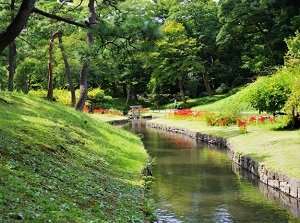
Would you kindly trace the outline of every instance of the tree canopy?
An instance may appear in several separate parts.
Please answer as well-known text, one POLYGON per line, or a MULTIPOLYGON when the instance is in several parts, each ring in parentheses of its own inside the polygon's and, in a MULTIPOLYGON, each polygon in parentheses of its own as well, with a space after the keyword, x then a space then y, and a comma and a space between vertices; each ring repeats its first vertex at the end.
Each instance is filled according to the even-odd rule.
MULTIPOLYGON (((197 97, 222 93, 234 87, 249 83, 261 76, 268 76, 277 72, 280 66, 298 66, 298 57, 299 51, 297 47, 295 33, 300 27, 300 5, 299 1, 281 0, 265 0, 261 1, 241 0, 223 0, 179 1, 175 0, 137 1, 128 0, 95 2, 89 1, 57 2, 37 0, 4 0, 0 5, 1 20, 0 31, 0 39, 1 89, 21 90, 27 93, 32 90, 42 89, 47 90, 49 81, 48 75, 49 43, 52 33, 61 32, 61 40, 53 38, 52 68, 54 89, 61 89, 77 89, 85 85, 84 93, 93 88, 102 88, 106 94, 116 97, 136 97, 140 95, 147 96, 155 100, 162 95, 168 95, 167 100, 179 99, 184 102, 188 97, 197 97), (85 69, 84 63, 89 66, 85 69), (94 12, 90 11, 92 5, 94 12)), ((82 109, 88 94, 80 101, 78 108, 82 109)))

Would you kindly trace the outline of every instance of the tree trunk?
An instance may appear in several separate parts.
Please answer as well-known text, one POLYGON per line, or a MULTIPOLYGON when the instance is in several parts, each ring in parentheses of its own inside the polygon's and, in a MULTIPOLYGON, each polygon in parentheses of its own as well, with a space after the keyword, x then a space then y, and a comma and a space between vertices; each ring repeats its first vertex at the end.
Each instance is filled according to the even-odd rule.
POLYGON ((208 96, 213 96, 211 87, 209 83, 209 79, 207 73, 205 72, 203 72, 202 75, 205 87, 208 94, 208 96))
POLYGON ((47 98, 49 101, 53 101, 53 70, 52 66, 53 54, 53 45, 54 39, 58 32, 57 30, 56 32, 52 32, 52 33, 49 46, 49 51, 48 68, 48 87, 47 98))
POLYGON ((74 106, 75 106, 76 102, 76 98, 74 86, 72 79, 70 68, 68 61, 67 56, 64 49, 62 42, 62 34, 59 30, 58 34, 59 44, 64 62, 66 70, 66 72, 68 80, 70 90, 71 94, 71 105, 74 106))
POLYGON ((34 7, 35 1, 36 0, 23 0, 18 13, 6 30, 1 33, 0 34, 0 53, 17 37, 22 30, 26 23, 34 7))
POLYGON ((127 93, 126 102, 126 106, 129 102, 130 96, 130 90, 128 90, 127 93))
POLYGON ((138 101, 138 97, 135 91, 133 93, 134 100, 137 101, 138 101))
POLYGON ((183 103, 186 104, 185 93, 182 82, 182 80, 178 80, 180 81, 178 82, 181 94, 182 100, 183 103))
POLYGON ((88 93, 87 83, 88 71, 88 66, 87 62, 83 62, 80 75, 80 96, 76 105, 76 110, 83 111, 83 110, 88 93))
POLYGON ((122 84, 123 96, 126 97, 127 95, 127 86, 125 80, 122 84))
MULTIPOLYGON (((15 41, 12 41, 9 45, 9 70, 8 87, 8 91, 13 91, 13 86, 14 78, 16 67, 15 59, 17 54, 16 49, 15 41)), ((13 0, 11 0, 10 8, 11 12, 11 21, 15 20, 14 19, 15 1, 13 0)))
POLYGON ((299 122, 297 110, 294 108, 292 111, 292 127, 295 128, 299 128, 300 122, 299 122))
MULTIPOLYGON (((88 90, 87 86, 88 72, 88 63, 87 59, 84 59, 81 71, 80 84, 80 96, 77 104, 76 105, 76 110, 83 111, 84 106, 87 98, 88 90)), ((91 27, 95 24, 96 18, 95 5, 94 7, 95 0, 89 0, 88 6, 90 15, 89 16, 89 26, 91 27)), ((89 46, 93 44, 94 42, 94 33, 93 35, 91 28, 88 32, 87 37, 87 45, 89 46)))
POLYGON ((9 44, 9 70, 8 87, 8 91, 13 91, 14 75, 15 75, 16 65, 15 59, 16 55, 16 48, 15 41, 14 41, 9 44))

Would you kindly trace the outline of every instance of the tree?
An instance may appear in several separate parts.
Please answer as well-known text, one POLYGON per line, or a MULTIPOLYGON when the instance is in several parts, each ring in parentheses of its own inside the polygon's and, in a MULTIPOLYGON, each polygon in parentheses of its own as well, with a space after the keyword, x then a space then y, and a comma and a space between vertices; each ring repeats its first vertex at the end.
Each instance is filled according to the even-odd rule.
POLYGON ((153 71, 153 75, 158 81, 172 83, 177 83, 180 90, 181 96, 183 103, 186 103, 185 92, 183 84, 183 80, 186 75, 191 72, 196 72, 203 69, 203 65, 197 57, 196 52, 197 52, 196 39, 186 37, 185 29, 183 25, 174 21, 170 21, 165 23, 165 24, 162 28, 162 32, 165 38, 156 42, 157 50, 151 54, 148 66, 152 67, 153 71))
POLYGON ((238 54, 241 58, 242 62, 242 68, 250 70, 252 73, 257 74, 268 73, 270 67, 283 64, 283 57, 287 49, 283 39, 289 36, 296 30, 293 30, 295 26, 291 24, 299 15, 300 5, 299 1, 281 0, 267 0, 263 1, 241 0, 221 0, 219 3, 220 9, 219 16, 222 27, 218 35, 217 42, 224 47, 230 47, 234 44, 239 46, 239 50, 238 54))
MULTIPOLYGON (((87 82, 88 76, 88 58, 83 58, 83 61, 80 76, 80 95, 77 103, 75 107, 77 111, 78 110, 82 111, 84 107, 86 99, 87 99, 88 95, 87 96, 88 90, 87 82)), ((91 47, 94 43, 94 35, 92 29, 95 25, 97 14, 96 16, 95 7, 95 1, 93 0, 89 0, 88 6, 89 10, 89 14, 88 25, 90 27, 87 34, 87 45, 91 47)))
MULTIPOLYGON (((13 87, 14 75, 16 67, 15 57, 16 53, 16 49, 15 38, 19 35, 21 31, 24 27, 29 17, 33 12, 49 18, 65 22, 74 25, 81 27, 86 27, 85 24, 78 23, 74 21, 69 18, 67 19, 54 14, 47 13, 39 9, 35 8, 35 1, 29 0, 23 0, 16 17, 13 16, 13 13, 11 13, 11 22, 4 31, 0 33, 0 53, 5 49, 8 44, 9 46, 9 71, 8 86, 8 90, 12 91, 13 87)), ((11 11, 15 10, 15 1, 11 0, 10 7, 11 11)), ((28 89, 25 85, 23 89, 28 89)), ((52 98, 51 95, 48 95, 49 98, 52 98)), ((23 81, 24 85, 27 81, 23 81)), ((59 3, 54 3, 57 5, 59 3)), ((48 5, 47 3, 43 5, 48 5)), ((29 89, 25 91, 27 92, 29 90, 29 89)), ((53 6, 53 3, 49 3, 52 4, 53 6)))
MULTIPOLYGON (((16 67, 16 54, 17 54, 15 41, 12 41, 9 45, 9 70, 8 87, 8 91, 13 91, 13 81, 15 73, 16 67)), ((15 4, 15 0, 11 0, 10 6, 11 14, 11 21, 13 21, 14 17, 15 4)))
POLYGON ((60 30, 58 33, 59 44, 59 48, 60 48, 64 63, 66 71, 67 79, 68 79, 69 87, 71 94, 71 105, 74 106, 75 106, 76 102, 76 98, 74 86, 71 74, 70 66, 68 60, 67 56, 64 49, 62 37, 62 33, 60 30))
MULTIPOLYGON (((297 128, 299 128, 300 126, 300 92, 299 86, 300 82, 300 77, 297 75, 296 80, 291 83, 291 93, 288 98, 287 102, 285 104, 284 109, 287 113, 287 114, 291 121, 292 127, 297 128)), ((294 74, 299 74, 300 70, 300 33, 297 31, 295 34, 295 36, 287 39, 284 41, 287 43, 288 51, 285 57, 285 65, 289 68, 284 68, 291 70, 294 74)))
POLYGON ((211 1, 191 1, 176 5, 171 9, 170 13, 169 20, 174 20, 184 25, 188 37, 195 38, 197 42, 197 55, 199 59, 203 64, 203 69, 197 73, 202 75, 201 76, 207 93, 210 97, 213 94, 210 82, 209 77, 213 77, 214 73, 211 71, 215 64, 214 64, 217 59, 217 53, 216 37, 218 32, 220 28, 220 24, 217 16, 218 8, 215 2, 211 1))
POLYGON ((27 22, 31 13, 34 8, 35 0, 23 0, 18 13, 9 26, 4 31, 0 33, 0 53, 18 36, 27 22))
POLYGON ((58 31, 54 32, 52 32, 51 35, 49 46, 49 51, 48 68, 48 87, 47 98, 49 101, 53 101, 53 68, 52 64, 53 58, 53 43, 55 38, 58 33, 58 31))

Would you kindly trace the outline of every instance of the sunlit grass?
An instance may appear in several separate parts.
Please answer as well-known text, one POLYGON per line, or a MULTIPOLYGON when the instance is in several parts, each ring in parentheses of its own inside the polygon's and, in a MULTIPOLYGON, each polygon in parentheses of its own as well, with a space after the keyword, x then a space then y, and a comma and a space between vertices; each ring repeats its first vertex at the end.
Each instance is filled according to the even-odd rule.
POLYGON ((0 222, 14 222, 18 220, 25 222, 134 222, 144 222, 145 218, 143 211, 144 207, 141 172, 142 168, 146 163, 148 156, 139 138, 129 133, 104 122, 94 115, 77 112, 73 109, 30 96, 14 93, 0 92, 0 204, 0 222))

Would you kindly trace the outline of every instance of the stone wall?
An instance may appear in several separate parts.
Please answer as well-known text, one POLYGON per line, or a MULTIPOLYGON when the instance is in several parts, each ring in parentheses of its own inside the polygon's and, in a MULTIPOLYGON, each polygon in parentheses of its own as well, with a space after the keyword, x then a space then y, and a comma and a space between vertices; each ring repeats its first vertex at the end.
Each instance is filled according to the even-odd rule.
POLYGON ((148 127, 160 129, 187 135, 196 140, 216 145, 223 147, 227 149, 228 156, 232 159, 233 162, 237 164, 241 167, 249 171, 255 175, 259 178, 261 182, 283 192, 284 193, 299 200, 300 200, 300 180, 295 178, 290 177, 281 173, 276 172, 269 169, 263 163, 259 163, 249 157, 245 154, 239 153, 234 150, 234 145, 230 140, 220 137, 204 134, 197 132, 193 132, 183 128, 172 127, 150 122, 145 123, 148 127))
POLYGON ((129 119, 122 119, 120 120, 116 120, 108 121, 106 122, 112 125, 122 125, 127 123, 131 120, 129 119))

